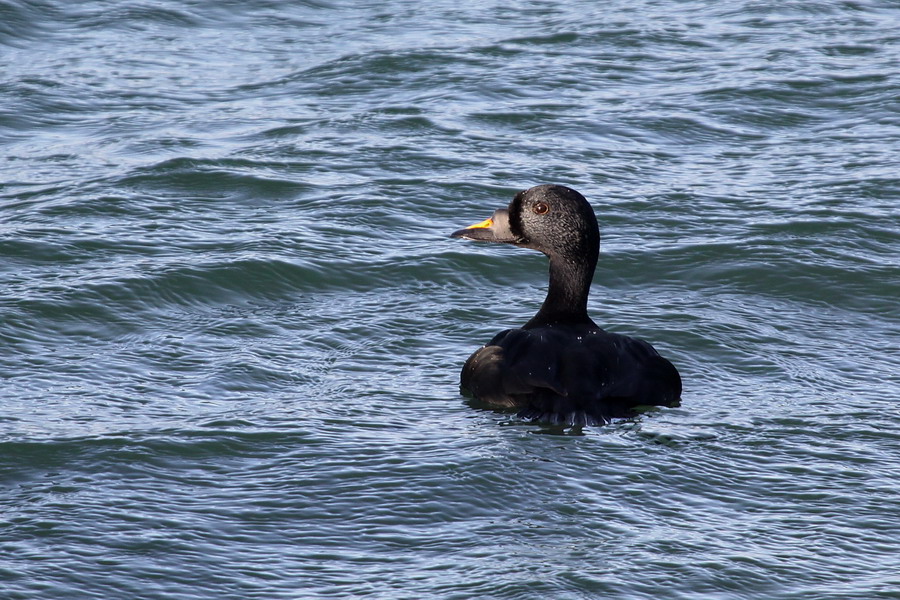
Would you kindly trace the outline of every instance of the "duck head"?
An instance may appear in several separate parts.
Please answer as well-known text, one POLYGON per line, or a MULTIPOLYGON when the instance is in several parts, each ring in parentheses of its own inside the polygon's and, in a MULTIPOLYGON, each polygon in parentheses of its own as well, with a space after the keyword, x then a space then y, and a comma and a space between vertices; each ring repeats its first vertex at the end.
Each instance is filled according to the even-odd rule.
POLYGON ((489 219, 452 233, 451 237, 498 243, 505 243, 538 250, 551 257, 573 258, 595 263, 599 247, 599 233, 596 218, 590 205, 580 193, 568 187, 557 185, 539 185, 517 193, 506 209, 497 209, 489 219))
POLYGON ((596 327, 587 314, 587 300, 599 252, 599 232, 596 218, 590 205, 580 193, 568 187, 556 185, 540 185, 518 193, 506 209, 498 209, 489 219, 455 232, 450 236, 480 241, 505 243, 540 251, 549 257, 549 283, 547 296, 540 310, 523 328, 531 328, 549 325, 577 324, 596 327))

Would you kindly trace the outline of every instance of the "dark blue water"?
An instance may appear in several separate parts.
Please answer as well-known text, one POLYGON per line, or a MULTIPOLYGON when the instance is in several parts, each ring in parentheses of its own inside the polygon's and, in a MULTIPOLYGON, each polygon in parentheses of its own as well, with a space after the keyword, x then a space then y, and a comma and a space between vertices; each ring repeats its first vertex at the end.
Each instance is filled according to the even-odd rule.
POLYGON ((900 103, 900 6, 895 2, 404 2, 0 1, 0 599, 535 598, 868 600, 900 597, 900 103), (453 241, 447 234, 489 216, 519 190, 549 181, 577 188, 592 202, 601 225, 601 257, 589 306, 593 319, 611 331, 646 338, 677 365, 686 384, 682 405, 604 426, 562 432, 471 406, 457 392, 459 370, 466 357, 499 330, 521 325, 535 313, 546 289, 546 259, 536 252, 453 241))

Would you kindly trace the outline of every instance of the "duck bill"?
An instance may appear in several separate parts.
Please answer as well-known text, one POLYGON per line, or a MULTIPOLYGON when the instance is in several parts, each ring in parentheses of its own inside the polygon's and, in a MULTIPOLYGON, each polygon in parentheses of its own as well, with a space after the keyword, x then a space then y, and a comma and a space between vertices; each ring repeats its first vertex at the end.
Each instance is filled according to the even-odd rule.
POLYGON ((450 237, 457 238, 461 238, 478 241, 501 243, 517 243, 521 240, 511 233, 509 226, 508 210, 504 209, 498 209, 488 219, 452 233, 450 237))

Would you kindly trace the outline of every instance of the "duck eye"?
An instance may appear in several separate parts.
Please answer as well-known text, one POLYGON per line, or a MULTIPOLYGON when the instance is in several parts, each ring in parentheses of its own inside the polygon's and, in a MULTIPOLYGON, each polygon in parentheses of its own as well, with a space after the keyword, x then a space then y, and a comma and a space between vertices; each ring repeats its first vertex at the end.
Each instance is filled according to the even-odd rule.
POLYGON ((542 215, 548 213, 550 209, 549 205, 543 202, 537 202, 532 209, 535 214, 542 215))

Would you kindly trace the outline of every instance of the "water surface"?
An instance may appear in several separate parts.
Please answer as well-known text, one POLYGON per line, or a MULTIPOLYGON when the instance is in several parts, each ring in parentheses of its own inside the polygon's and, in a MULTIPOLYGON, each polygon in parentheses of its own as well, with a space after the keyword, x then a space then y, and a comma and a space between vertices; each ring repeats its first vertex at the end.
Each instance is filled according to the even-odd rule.
POLYGON ((14 0, 0 4, 0 451, 3 598, 245 599, 249 598, 900 599, 900 417, 896 401, 900 387, 900 224, 899 9, 895 2, 523 2, 503 3, 109 1, 14 0), (588 308, 604 328, 648 339, 680 368, 685 384, 683 406, 577 432, 560 432, 467 405, 457 390, 459 366, 497 331, 526 322, 543 299, 547 262, 538 253, 450 240, 449 232, 487 217, 521 189, 547 181, 576 187, 593 203, 601 225, 602 253, 588 308))

